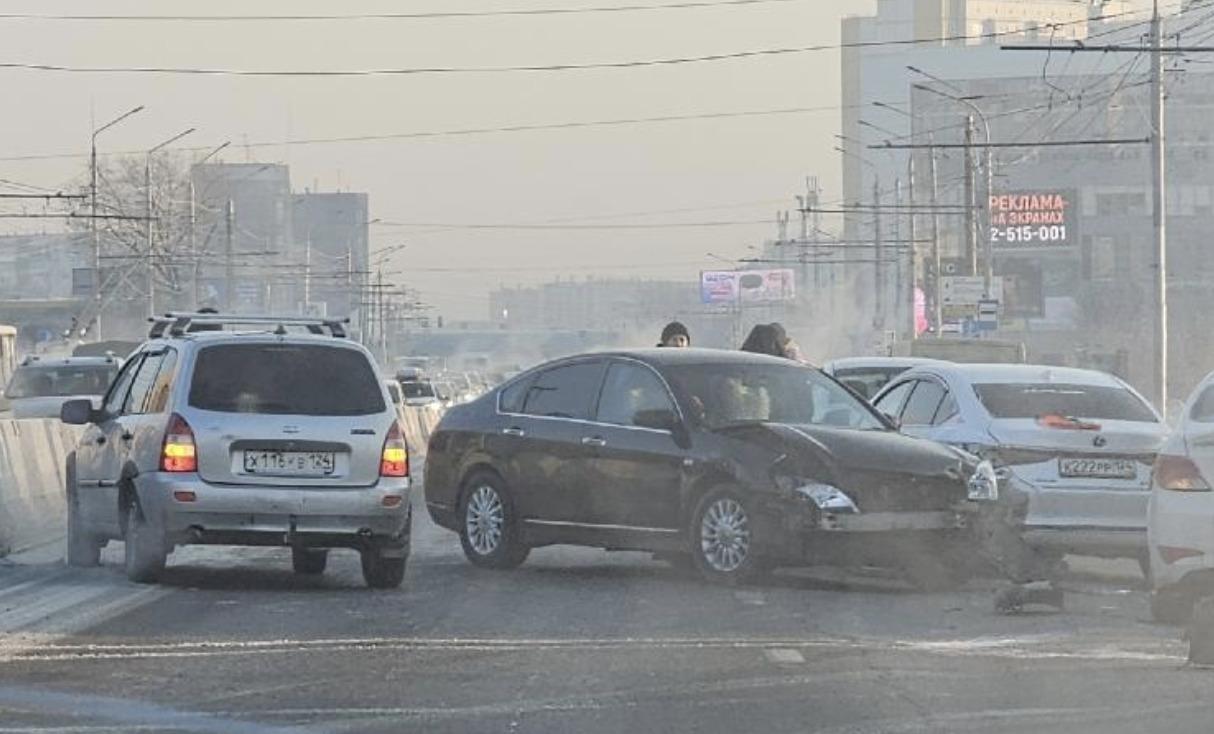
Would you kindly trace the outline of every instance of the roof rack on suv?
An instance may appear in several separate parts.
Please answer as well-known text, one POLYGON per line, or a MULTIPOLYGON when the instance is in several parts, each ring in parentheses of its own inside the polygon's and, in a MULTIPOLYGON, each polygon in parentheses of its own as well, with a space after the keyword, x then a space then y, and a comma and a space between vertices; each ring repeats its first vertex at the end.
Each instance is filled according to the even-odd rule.
POLYGON ((303 326, 312 334, 323 335, 326 328, 333 337, 342 338, 347 336, 345 326, 350 319, 325 319, 312 317, 260 315, 226 315, 210 313, 170 312, 160 317, 149 319, 152 324, 148 337, 153 339, 163 337, 166 332, 171 336, 181 336, 187 333, 192 325, 204 325, 214 327, 221 327, 225 325, 256 325, 273 326, 275 333, 284 334, 287 326, 303 326))

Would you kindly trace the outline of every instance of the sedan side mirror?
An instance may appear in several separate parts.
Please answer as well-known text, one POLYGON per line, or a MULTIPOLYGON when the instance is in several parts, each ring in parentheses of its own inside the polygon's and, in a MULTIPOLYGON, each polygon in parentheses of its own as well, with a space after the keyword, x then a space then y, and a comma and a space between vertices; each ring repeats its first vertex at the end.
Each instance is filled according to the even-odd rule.
POLYGON ((65 402, 61 407, 60 416, 62 422, 71 425, 87 425, 96 421, 97 414, 90 399, 74 399, 65 402))

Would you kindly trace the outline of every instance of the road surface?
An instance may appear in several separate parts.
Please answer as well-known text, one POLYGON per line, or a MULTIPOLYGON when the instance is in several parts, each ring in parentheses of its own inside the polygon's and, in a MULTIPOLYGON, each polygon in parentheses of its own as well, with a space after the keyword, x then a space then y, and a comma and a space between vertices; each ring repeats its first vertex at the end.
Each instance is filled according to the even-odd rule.
POLYGON ((456 539, 417 513, 410 571, 401 590, 384 592, 364 589, 354 553, 334 551, 328 574, 315 580, 292 575, 288 552, 276 549, 189 548, 175 553, 162 586, 130 585, 120 573, 121 545, 112 544, 101 569, 64 569, 58 543, 22 555, 0 566, 0 732, 217 732, 243 734, 346 732, 1070 732, 1209 731, 1214 709, 1214 672, 1187 667, 1180 630, 1148 623, 1145 594, 1132 575, 1073 577, 1066 612, 1004 617, 991 612, 991 586, 979 583, 957 593, 914 593, 893 579, 819 571, 782 575, 766 585, 743 589, 709 587, 641 554, 562 548, 540 549, 521 569, 505 573, 475 569, 464 561, 456 539))

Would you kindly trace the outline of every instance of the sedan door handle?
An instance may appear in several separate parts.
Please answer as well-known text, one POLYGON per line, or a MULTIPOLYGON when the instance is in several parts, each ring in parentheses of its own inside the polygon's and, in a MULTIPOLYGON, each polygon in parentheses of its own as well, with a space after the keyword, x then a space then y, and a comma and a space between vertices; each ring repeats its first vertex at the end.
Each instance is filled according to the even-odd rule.
POLYGON ((502 429, 501 433, 505 435, 517 437, 521 437, 525 436, 526 432, 522 429, 517 427, 510 427, 502 429))
POLYGON ((121 436, 121 440, 128 442, 133 439, 133 434, 129 432, 124 432, 121 436))
POLYGON ((588 446, 601 447, 606 446, 607 442, 604 438, 596 436, 588 436, 581 439, 581 444, 588 446))

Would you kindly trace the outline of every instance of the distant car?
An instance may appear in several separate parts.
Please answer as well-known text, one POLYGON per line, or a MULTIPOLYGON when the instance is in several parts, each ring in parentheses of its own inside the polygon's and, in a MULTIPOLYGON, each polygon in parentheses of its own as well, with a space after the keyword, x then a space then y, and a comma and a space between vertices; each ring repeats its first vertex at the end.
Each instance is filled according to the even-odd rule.
POLYGON ((1007 492, 1023 494, 1022 536, 1029 545, 1046 553, 1136 558, 1145 566, 1147 506, 1153 464, 1168 429, 1149 402, 1122 380, 1101 372, 1048 366, 959 364, 941 363, 914 368, 897 377, 872 401, 876 409, 898 421, 904 433, 957 446, 988 459, 1007 477, 1007 492))
POLYGON ((870 400, 876 395, 893 379, 907 370, 915 367, 939 363, 939 360, 909 357, 853 357, 833 360, 825 364, 822 369, 866 399, 870 400))
POLYGON ((655 349, 576 356, 541 365, 470 403, 450 408, 430 439, 426 468, 426 504, 434 522, 459 534, 466 557, 479 567, 510 568, 524 562, 531 548, 558 543, 649 551, 689 560, 708 580, 739 583, 773 566, 812 563, 852 565, 876 563, 898 566, 966 564, 973 555, 965 512, 998 495, 994 469, 964 452, 897 433, 873 408, 817 370, 787 360, 741 352, 694 349, 655 349))
POLYGON ((1148 513, 1148 532, 1152 589, 1151 609, 1155 620, 1171 623, 1182 623, 1189 617, 1196 600, 1214 593, 1214 486, 1210 483, 1214 476, 1214 372, 1201 382, 1189 398, 1180 414, 1180 423, 1165 444, 1156 461, 1148 513))
POLYGON ((398 586, 403 579, 410 541, 409 458, 402 427, 369 350, 344 338, 339 323, 295 318, 231 317, 236 324, 263 324, 264 331, 241 332, 192 328, 224 325, 221 317, 178 314, 154 324, 150 337, 126 363, 98 407, 87 400, 70 400, 61 408, 64 422, 86 426, 79 442, 66 461, 68 562, 80 566, 96 565, 105 542, 124 540, 126 574, 139 583, 158 579, 174 546, 194 544, 290 546, 294 571, 311 575, 324 573, 330 548, 353 548, 360 553, 365 583, 378 589, 398 586), (333 336, 288 333, 287 326, 332 329, 333 336))
POLYGON ((51 359, 27 358, 15 371, 4 391, 13 418, 58 418, 63 404, 71 399, 85 399, 100 400, 121 367, 123 361, 114 357, 72 357, 51 359))
POLYGON ((413 407, 422 407, 439 405, 440 401, 434 385, 430 380, 422 378, 421 379, 407 380, 400 383, 404 404, 413 407))

